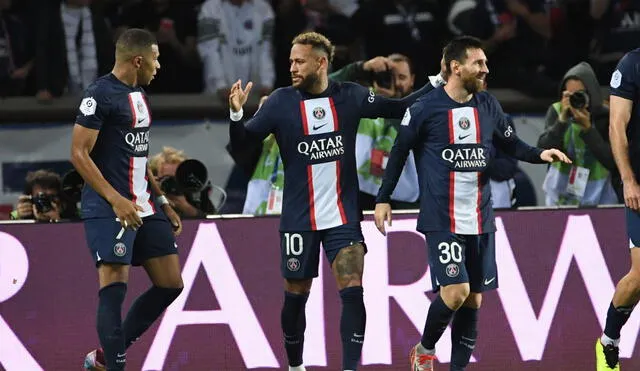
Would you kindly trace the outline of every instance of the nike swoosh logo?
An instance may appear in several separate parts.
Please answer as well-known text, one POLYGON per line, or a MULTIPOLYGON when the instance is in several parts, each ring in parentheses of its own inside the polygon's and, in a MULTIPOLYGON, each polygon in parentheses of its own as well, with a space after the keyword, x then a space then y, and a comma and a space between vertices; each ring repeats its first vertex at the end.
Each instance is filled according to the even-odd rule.
POLYGON ((119 357, 125 357, 126 355, 126 353, 122 354, 117 353, 117 357, 121 358, 119 357))
POLYGON ((484 285, 488 285, 492 283, 496 278, 497 277, 494 277, 488 280, 486 278, 484 281, 484 285))
POLYGON ((143 118, 144 119, 139 119, 137 120, 138 124, 142 123, 145 119, 143 118))
POLYGON ((360 335, 359 335, 355 333, 354 332, 353 336, 359 338, 363 338, 364 336, 364 334, 360 335))
POLYGON ((324 124, 319 126, 313 125, 313 130, 317 130, 327 125, 329 123, 324 123, 324 124))
POLYGON ((472 134, 468 134, 464 136, 460 135, 458 137, 459 140, 462 140, 470 136, 472 134))

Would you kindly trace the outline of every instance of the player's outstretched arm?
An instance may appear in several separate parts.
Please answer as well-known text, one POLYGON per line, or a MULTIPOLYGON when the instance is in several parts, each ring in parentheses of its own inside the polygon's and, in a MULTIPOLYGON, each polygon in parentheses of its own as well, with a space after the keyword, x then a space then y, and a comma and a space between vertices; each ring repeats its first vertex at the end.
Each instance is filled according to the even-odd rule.
POLYGON ((142 211, 142 208, 119 194, 104 177, 89 154, 90 154, 96 142, 99 130, 87 128, 79 124, 75 124, 72 135, 71 162, 87 184, 112 205, 115 213, 123 227, 127 227, 138 228, 142 223, 142 219, 138 216, 137 211, 142 211))
POLYGON ((370 118, 376 118, 380 117, 389 118, 401 118, 404 113, 411 105, 415 103, 417 99, 427 94, 436 88, 442 81, 438 79, 434 79, 432 83, 430 80, 420 89, 401 99, 395 99, 373 94, 373 91, 368 95, 364 101, 362 107, 361 117, 370 118))

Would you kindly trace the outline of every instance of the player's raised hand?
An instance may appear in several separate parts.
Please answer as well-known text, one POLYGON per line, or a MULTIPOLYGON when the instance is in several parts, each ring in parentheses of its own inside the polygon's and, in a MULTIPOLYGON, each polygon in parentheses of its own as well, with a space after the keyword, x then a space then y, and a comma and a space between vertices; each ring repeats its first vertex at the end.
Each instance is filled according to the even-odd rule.
POLYGON ((556 149, 548 149, 543 151, 540 155, 540 157, 542 160, 550 163, 560 161, 569 164, 573 163, 572 162, 568 157, 568 156, 561 151, 556 149))
POLYGON ((377 228, 382 234, 386 236, 385 220, 390 227, 392 224, 392 211, 391 207, 389 203, 378 203, 376 205, 374 214, 375 224, 377 228))
POLYGON ((112 205, 112 207, 116 216, 120 222, 123 228, 131 228, 135 230, 141 226, 143 222, 139 215, 136 213, 139 211, 143 211, 142 207, 138 205, 124 197, 120 196, 112 205))
POLYGON ((248 98, 248 95, 252 87, 252 82, 248 82, 244 90, 242 87, 242 82, 243 81, 239 80, 232 85, 229 96, 229 103, 230 107, 233 112, 238 112, 246 102, 248 98))
POLYGON ((625 203, 626 206, 635 211, 640 211, 640 186, 637 182, 633 181, 629 181, 627 182, 623 182, 623 191, 625 203))

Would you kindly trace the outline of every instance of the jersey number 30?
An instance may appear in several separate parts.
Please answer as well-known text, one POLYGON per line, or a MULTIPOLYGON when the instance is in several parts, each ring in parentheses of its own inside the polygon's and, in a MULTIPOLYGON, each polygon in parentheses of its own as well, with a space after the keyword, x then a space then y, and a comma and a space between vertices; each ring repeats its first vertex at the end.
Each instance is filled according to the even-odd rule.
POLYGON ((440 253, 439 259, 442 264, 447 264, 452 261, 456 263, 462 262, 462 246, 456 242, 448 243, 442 242, 437 246, 440 253))

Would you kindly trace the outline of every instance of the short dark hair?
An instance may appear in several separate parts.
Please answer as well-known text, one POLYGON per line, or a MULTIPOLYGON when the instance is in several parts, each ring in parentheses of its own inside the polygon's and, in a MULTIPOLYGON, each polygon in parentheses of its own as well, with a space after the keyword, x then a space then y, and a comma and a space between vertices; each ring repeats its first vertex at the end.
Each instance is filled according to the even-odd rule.
POLYGON ((335 51, 335 47, 334 47, 329 39, 323 35, 319 33, 313 32, 307 32, 298 35, 292 40, 292 45, 298 44, 305 45, 311 45, 313 49, 320 51, 326 54, 328 59, 329 64, 332 63, 335 51))
POLYGON ((392 53, 394 54, 390 54, 387 58, 393 62, 397 63, 401 62, 405 62, 408 66, 410 71, 410 74, 413 75, 414 73, 413 65, 410 58, 402 54, 398 53, 392 53))
POLYGON ((451 73, 450 63, 454 60, 464 64, 466 60, 467 56, 467 49, 483 49, 483 44, 481 40, 477 38, 470 36, 461 36, 452 40, 445 46, 443 50, 443 54, 446 66, 447 73, 451 73))
POLYGON ((152 45, 157 44, 157 41, 154 35, 150 32, 146 30, 137 28, 130 28, 123 32, 118 39, 116 43, 116 55, 120 55, 126 57, 130 57, 141 54, 150 49, 152 45))
POLYGON ((26 175, 24 194, 31 195, 35 186, 39 186, 45 189, 55 189, 59 193, 61 190, 61 179, 60 175, 54 172, 46 170, 40 170, 30 172, 26 175))

